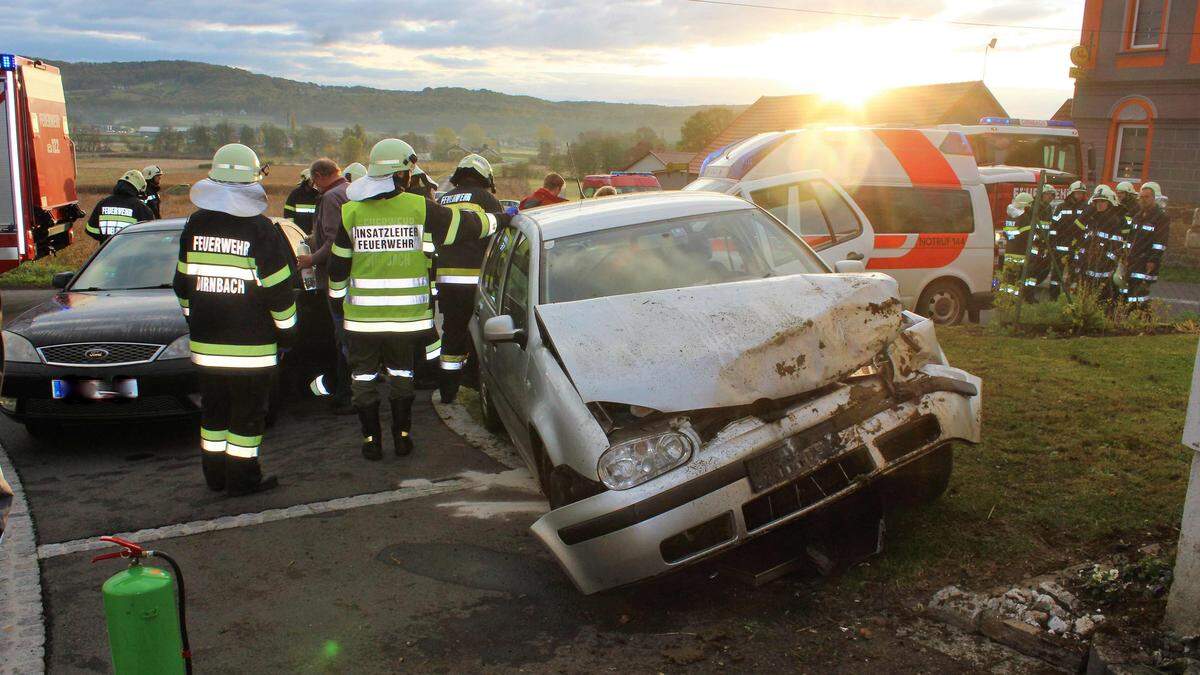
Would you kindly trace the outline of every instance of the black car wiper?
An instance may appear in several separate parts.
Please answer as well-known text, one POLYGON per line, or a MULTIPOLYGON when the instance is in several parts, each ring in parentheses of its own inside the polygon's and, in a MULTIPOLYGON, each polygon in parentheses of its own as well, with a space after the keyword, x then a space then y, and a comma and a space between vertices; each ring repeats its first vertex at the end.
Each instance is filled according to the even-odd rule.
POLYGON ((172 288, 174 284, 168 283, 152 286, 136 287, 116 289, 111 290, 140 290, 161 289, 165 289, 172 288))

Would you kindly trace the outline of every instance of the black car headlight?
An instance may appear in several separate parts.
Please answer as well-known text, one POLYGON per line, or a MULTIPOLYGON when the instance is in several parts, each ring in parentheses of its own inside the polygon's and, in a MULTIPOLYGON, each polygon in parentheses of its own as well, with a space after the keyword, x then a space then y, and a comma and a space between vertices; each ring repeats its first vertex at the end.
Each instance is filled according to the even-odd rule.
POLYGON ((4 357, 6 361, 25 363, 41 363, 41 359, 38 353, 29 340, 15 333, 6 330, 2 332, 4 347, 4 357))
POLYGON ((157 358, 161 360, 182 359, 191 358, 190 343, 190 334, 185 334, 176 339, 161 352, 157 358))

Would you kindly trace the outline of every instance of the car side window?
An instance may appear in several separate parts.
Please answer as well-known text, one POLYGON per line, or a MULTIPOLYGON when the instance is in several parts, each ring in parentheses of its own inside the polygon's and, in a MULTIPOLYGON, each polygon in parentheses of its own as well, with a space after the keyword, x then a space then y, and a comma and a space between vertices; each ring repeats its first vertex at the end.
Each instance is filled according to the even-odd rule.
POLYGON ((513 249, 510 265, 504 283, 503 301, 501 307, 501 313, 511 316, 516 327, 524 329, 527 325, 527 311, 529 296, 530 244, 527 237, 521 235, 513 249))
POLYGON ((816 195, 813 190, 811 180, 796 183, 773 186, 752 192, 750 196, 752 201, 766 210, 795 232, 814 249, 819 250, 834 243, 834 238, 816 195))
POLYGON ((507 264, 511 253, 513 242, 517 235, 517 229, 509 227, 497 234, 489 248, 481 273, 482 277, 481 293, 490 303, 493 308, 499 304, 499 293, 504 269, 507 264))
POLYGON ((861 223, 855 213, 838 192, 829 184, 823 181, 813 181, 811 185, 819 203, 829 223, 836 241, 841 242, 857 237, 862 231, 861 223))

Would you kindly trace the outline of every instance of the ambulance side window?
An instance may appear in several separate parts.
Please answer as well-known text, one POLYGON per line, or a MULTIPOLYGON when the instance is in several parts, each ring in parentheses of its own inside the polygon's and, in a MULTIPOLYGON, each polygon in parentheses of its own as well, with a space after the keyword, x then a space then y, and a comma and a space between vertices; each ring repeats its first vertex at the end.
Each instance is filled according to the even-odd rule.
POLYGON ((825 216, 809 181, 767 187, 751 193, 751 200, 781 221, 813 248, 819 250, 832 244, 834 240, 825 216))
POLYGON ((856 237, 862 232, 862 226, 856 214, 837 191, 829 184, 823 181, 813 181, 812 186, 815 194, 830 225, 835 240, 839 242, 847 241, 856 237))
POLYGON ((499 293, 503 272, 508 262, 512 249, 514 240, 519 232, 514 228, 508 227, 496 235, 489 248, 482 272, 482 283, 481 294, 494 309, 499 304, 499 293))
POLYGON ((508 272, 505 278, 503 298, 501 313, 512 317, 515 325, 520 328, 524 328, 527 324, 527 310, 529 295, 530 246, 528 239, 522 235, 514 247, 508 272))

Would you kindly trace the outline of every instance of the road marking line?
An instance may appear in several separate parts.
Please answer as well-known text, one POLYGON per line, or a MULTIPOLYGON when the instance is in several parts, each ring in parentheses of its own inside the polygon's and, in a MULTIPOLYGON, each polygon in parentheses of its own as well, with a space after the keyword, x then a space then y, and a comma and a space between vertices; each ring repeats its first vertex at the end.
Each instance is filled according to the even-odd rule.
MULTIPOLYGON (((140 544, 171 538, 257 525, 302 517, 403 501, 464 490, 479 485, 473 480, 451 479, 439 482, 409 481, 399 489, 268 510, 258 512, 144 529, 114 535, 140 544)), ((37 548, 37 559, 45 559, 87 551, 111 548, 113 545, 98 541, 100 534, 93 537, 42 545, 37 548)))

